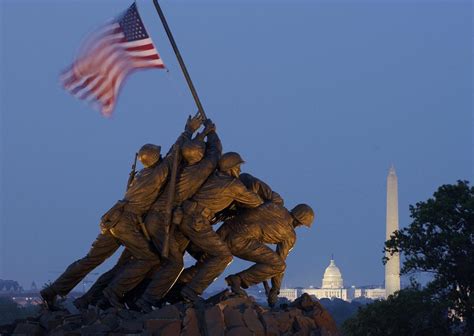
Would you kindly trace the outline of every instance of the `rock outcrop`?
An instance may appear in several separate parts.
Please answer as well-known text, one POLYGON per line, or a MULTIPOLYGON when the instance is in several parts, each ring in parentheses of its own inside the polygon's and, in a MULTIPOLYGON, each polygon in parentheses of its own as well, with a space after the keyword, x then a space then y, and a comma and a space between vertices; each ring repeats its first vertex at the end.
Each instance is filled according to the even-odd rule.
POLYGON ((306 293, 289 305, 283 305, 277 309, 268 309, 257 304, 252 297, 236 297, 225 291, 207 300, 205 304, 194 306, 190 304, 180 303, 165 306, 150 313, 146 314, 128 310, 119 310, 111 308, 107 310, 100 310, 96 307, 92 307, 80 313, 74 314, 67 310, 53 311, 44 310, 38 316, 16 321, 12 325, 0 326, 0 335, 52 335, 56 336, 69 335, 152 335, 173 336, 178 335, 193 336, 206 335, 210 336, 287 335, 339 336, 335 322, 326 310, 306 293))

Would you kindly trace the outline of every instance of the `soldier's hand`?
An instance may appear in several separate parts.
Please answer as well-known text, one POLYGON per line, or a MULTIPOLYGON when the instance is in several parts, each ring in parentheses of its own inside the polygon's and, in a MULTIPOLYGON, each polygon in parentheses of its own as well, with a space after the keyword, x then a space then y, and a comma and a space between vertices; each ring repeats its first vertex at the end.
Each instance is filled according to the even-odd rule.
POLYGON ((267 300, 270 307, 274 307, 278 300, 278 298, 279 290, 275 289, 276 288, 271 288, 269 292, 267 300))
POLYGON ((192 117, 190 115, 188 118, 186 123, 185 130, 190 132, 193 133, 201 126, 202 122, 202 117, 198 110, 196 115, 192 117))
POLYGON ((211 119, 206 119, 208 120, 205 120, 203 124, 204 124, 205 128, 203 132, 203 133, 207 134, 213 131, 214 133, 216 130, 216 126, 212 121, 211 119))
POLYGON ((179 226, 181 224, 183 217, 183 212, 181 208, 179 207, 173 211, 173 215, 172 220, 173 224, 179 226))

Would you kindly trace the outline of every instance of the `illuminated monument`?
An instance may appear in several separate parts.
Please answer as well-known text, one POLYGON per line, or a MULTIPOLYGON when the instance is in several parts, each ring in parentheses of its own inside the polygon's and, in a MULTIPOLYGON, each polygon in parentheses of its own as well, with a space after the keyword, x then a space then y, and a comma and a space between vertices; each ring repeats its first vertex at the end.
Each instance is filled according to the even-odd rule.
MULTIPOLYGON (((375 300, 385 299, 389 296, 400 290, 400 261, 399 254, 390 255, 386 254, 390 259, 385 266, 385 288, 371 285, 357 288, 354 286, 344 288, 343 279, 340 269, 336 266, 333 256, 329 264, 324 273, 321 288, 310 287, 301 289, 289 288, 281 289, 279 296, 287 298, 289 300, 294 300, 303 293, 315 296, 319 299, 325 298, 334 299, 341 299, 346 301, 350 301, 354 299, 363 298, 375 300)), ((392 165, 389 170, 387 178, 387 197, 386 220, 386 240, 388 240, 394 231, 399 230, 398 207, 398 181, 394 166, 392 165)))
MULTIPOLYGON (((355 286, 348 287, 344 287, 342 274, 339 268, 335 263, 334 258, 331 258, 330 263, 326 269, 322 281, 322 288, 317 288, 311 287, 302 289, 300 294, 305 293, 312 295, 319 299, 325 298, 332 299, 341 299, 345 301, 349 301, 360 298, 365 298, 375 300, 385 299, 385 289, 383 288, 372 286, 366 286, 362 288, 355 288, 355 286)), ((286 293, 281 291, 281 297, 285 297, 290 300, 295 300, 288 294, 292 294, 295 296, 292 291, 296 293, 296 289, 286 289, 286 293)), ((296 294, 296 297, 300 296, 296 294)))
MULTIPOLYGON (((386 240, 388 240, 393 232, 399 229, 398 210, 398 181, 394 166, 392 165, 389 170, 389 173, 387 179, 387 202, 386 225, 386 240)), ((391 256, 386 252, 386 256, 390 258, 390 259, 385 266, 385 282, 386 296, 392 295, 396 291, 400 290, 400 261, 398 253, 391 256)))
POLYGON ((322 282, 322 288, 324 289, 343 288, 343 280, 342 275, 339 269, 335 264, 334 258, 333 257, 330 261, 330 265, 325 270, 322 282))
POLYGON ((351 298, 348 289, 343 287, 343 280, 342 275, 340 269, 336 265, 333 257, 332 257, 329 264, 324 273, 322 281, 322 288, 308 288, 302 289, 302 293, 306 293, 310 295, 313 295, 319 299, 324 298, 334 298, 341 299, 349 302, 351 298))

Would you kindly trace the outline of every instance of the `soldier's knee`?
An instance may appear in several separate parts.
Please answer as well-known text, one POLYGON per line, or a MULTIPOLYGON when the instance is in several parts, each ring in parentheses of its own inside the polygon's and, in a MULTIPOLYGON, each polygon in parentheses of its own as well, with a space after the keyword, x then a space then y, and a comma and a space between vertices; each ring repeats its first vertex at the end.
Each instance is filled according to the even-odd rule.
POLYGON ((276 271, 279 273, 281 273, 285 271, 286 267, 286 262, 280 258, 279 257, 279 261, 274 265, 275 272, 276 271))
POLYGON ((222 259, 222 264, 225 264, 227 266, 233 261, 233 257, 231 253, 230 254, 230 250, 229 253, 222 256, 221 261, 222 259))

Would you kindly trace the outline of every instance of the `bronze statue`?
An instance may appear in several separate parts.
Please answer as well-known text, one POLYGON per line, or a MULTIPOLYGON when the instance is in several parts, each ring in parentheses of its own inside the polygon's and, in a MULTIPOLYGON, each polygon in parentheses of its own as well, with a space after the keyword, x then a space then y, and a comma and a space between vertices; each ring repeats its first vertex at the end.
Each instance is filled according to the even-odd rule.
MULTIPOLYGON (((139 150, 138 157, 144 167, 134 178, 123 199, 119 201, 103 216, 100 224, 101 232, 97 237, 87 255, 71 264, 61 276, 50 285, 40 292, 48 307, 54 308, 57 295, 63 296, 70 292, 87 274, 113 254, 121 245, 125 246, 134 257, 127 266, 114 280, 112 284, 104 290, 104 294, 113 306, 121 306, 119 298, 140 282, 149 270, 159 262, 159 256, 150 245, 143 232, 139 230, 142 217, 156 199, 167 179, 173 157, 173 152, 162 159, 160 155, 160 146, 146 144, 139 150)), ((185 129, 175 144, 180 145, 190 138, 201 123, 200 115, 193 118, 188 118, 185 129)))
POLYGON ((227 243, 233 255, 242 259, 255 262, 253 266, 236 274, 228 276, 226 281, 235 293, 242 294, 242 289, 262 282, 270 278, 272 286, 268 294, 268 302, 271 306, 275 304, 280 288, 286 265, 285 261, 288 254, 296 242, 296 235, 293 228, 303 225, 310 227, 314 217, 312 209, 307 204, 299 204, 290 211, 280 205, 268 202, 258 208, 249 210, 223 224, 218 231, 219 236, 227 243), (265 244, 276 244, 276 251, 274 251, 265 244))
MULTIPOLYGON (((272 286, 268 294, 268 302, 271 306, 276 303, 286 265, 285 261, 288 254, 295 244, 296 238, 294 228, 303 225, 310 227, 314 219, 314 212, 307 204, 299 204, 289 212, 283 205, 283 201, 279 194, 275 192, 265 183, 249 174, 241 174, 240 179, 247 188, 259 194, 266 202, 258 207, 249 209, 238 209, 216 232, 228 246, 233 256, 249 261, 256 262, 253 266, 236 274, 226 277, 226 281, 234 293, 241 295, 247 295, 243 289, 271 278, 272 286), (276 244, 276 252, 270 248, 265 244, 276 244)), ((196 275, 196 268, 206 260, 207 256, 203 255, 195 266, 185 270, 180 277, 179 285, 189 282, 196 275)))
MULTIPOLYGON (((222 146, 212 121, 209 119, 204 122, 205 128, 203 132, 191 142, 186 142, 182 148, 182 155, 185 163, 177 177, 173 208, 181 206, 182 202, 192 197, 215 170, 222 151, 222 146), (207 143, 202 142, 207 135, 207 143)), ((154 274, 143 295, 136 303, 143 311, 150 311, 152 306, 157 305, 173 284, 183 269, 183 254, 189 240, 184 237, 180 231, 171 229, 169 233, 169 252, 166 260, 154 274)), ((152 206, 146 218, 146 225, 161 253, 163 250, 165 231, 164 220, 166 208, 166 190, 152 206)), ((175 225, 179 225, 181 215, 178 210, 174 212, 173 221, 175 225)))
MULTIPOLYGON (((179 168, 176 184, 173 207, 181 205, 182 201, 190 197, 196 192, 215 169, 221 154, 222 146, 216 131, 216 127, 209 118, 204 123, 205 127, 202 133, 198 134, 193 140, 187 141, 182 145, 181 154, 184 160, 179 168), (207 142, 202 141, 207 137, 207 142)), ((170 230, 169 235, 169 253, 167 258, 150 272, 150 276, 155 273, 152 281, 147 281, 145 286, 146 290, 140 299, 134 304, 142 310, 150 311, 167 292, 183 269, 183 256, 188 240, 178 231, 170 230)), ((160 254, 162 256, 164 241, 166 235, 165 228, 168 195, 171 183, 168 183, 146 215, 145 226, 160 254)), ((85 295, 74 302, 78 308, 86 308, 89 303, 97 304, 103 290, 114 278, 123 267, 128 267, 128 260, 131 256, 126 249, 113 269, 102 275, 85 295)))
POLYGON ((183 216, 179 229, 185 237, 207 255, 206 261, 200 264, 193 279, 182 289, 181 294, 186 300, 193 301, 199 300, 199 296, 222 272, 232 260, 232 255, 228 247, 211 227, 211 221, 216 214, 235 202, 244 207, 256 207, 263 203, 262 199, 255 193, 249 190, 245 186, 238 178, 240 174, 240 165, 244 162, 238 153, 230 152, 221 156, 218 165, 218 171, 211 175, 199 190, 191 199, 184 202, 182 206, 183 216))
POLYGON ((85 308, 91 303, 101 307, 112 306, 123 308, 126 301, 129 308, 147 312, 170 298, 165 296, 173 287, 173 293, 179 293, 179 297, 192 302, 200 301, 200 295, 223 271, 232 260, 232 255, 256 263, 250 268, 229 276, 225 279, 233 292, 239 295, 246 295, 245 288, 271 279, 272 287, 267 295, 270 306, 276 302, 286 265, 286 258, 296 241, 295 227, 302 225, 310 227, 314 219, 313 210, 307 205, 301 203, 290 211, 286 209, 282 198, 265 183, 249 174, 240 174, 240 166, 244 162, 238 153, 231 152, 221 155, 222 146, 214 124, 208 118, 204 122, 204 130, 192 138, 193 133, 200 127, 203 118, 199 114, 188 118, 185 129, 163 160, 160 146, 145 144, 135 156, 145 167, 135 175, 136 159, 133 166, 123 200, 119 201, 103 216, 100 224, 101 232, 85 257, 71 264, 56 281, 40 292, 48 307, 54 308, 57 295, 64 296, 82 280, 87 274, 115 252, 122 244, 125 249, 116 265, 109 271, 103 274, 85 295, 73 303, 79 308, 85 308), (183 258, 185 249, 199 261, 194 266, 183 271, 183 258), (225 222, 216 232, 211 227, 218 222, 225 222), (265 245, 276 244, 276 251, 265 245))

